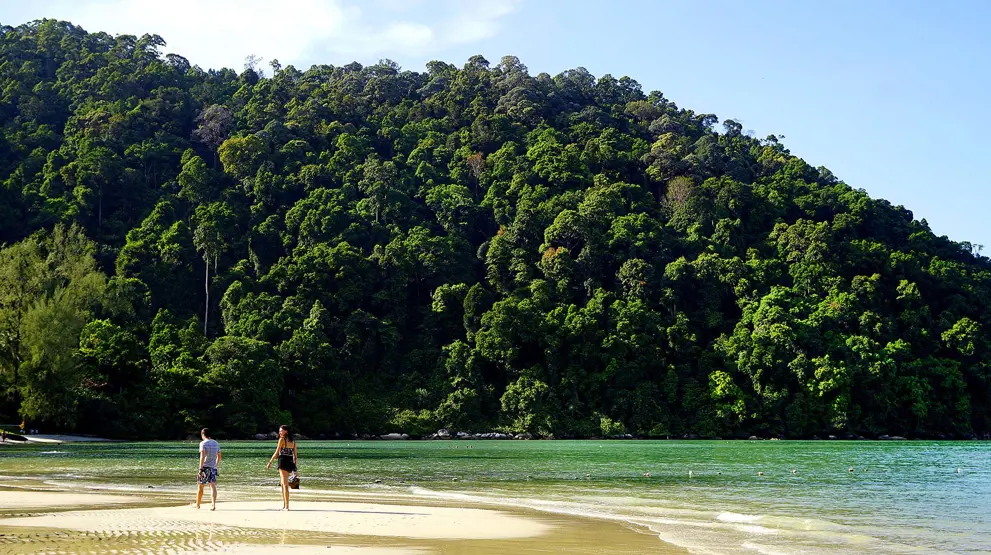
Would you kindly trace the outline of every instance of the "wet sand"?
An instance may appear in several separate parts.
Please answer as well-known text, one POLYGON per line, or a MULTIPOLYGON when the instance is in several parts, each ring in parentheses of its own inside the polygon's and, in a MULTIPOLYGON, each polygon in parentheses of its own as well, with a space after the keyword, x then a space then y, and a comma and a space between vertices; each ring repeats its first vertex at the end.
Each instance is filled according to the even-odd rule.
POLYGON ((0 553, 15 555, 31 553, 106 554, 151 553, 193 555, 203 553, 232 553, 285 555, 338 554, 365 555, 418 555, 422 554, 477 555, 544 553, 608 554, 684 553, 641 529, 619 523, 537 513, 433 503, 414 498, 388 500, 307 499, 294 501, 290 512, 277 511, 277 502, 252 500, 249 496, 230 495, 237 500, 220 502, 215 512, 206 503, 200 510, 188 504, 188 497, 150 496, 42 491, 0 490, 0 553))
POLYGON ((51 508, 62 509, 70 507, 88 507, 108 505, 135 503, 147 503, 145 499, 139 497, 107 494, 62 492, 13 490, 5 489, 0 491, 0 510, 41 509, 51 508))

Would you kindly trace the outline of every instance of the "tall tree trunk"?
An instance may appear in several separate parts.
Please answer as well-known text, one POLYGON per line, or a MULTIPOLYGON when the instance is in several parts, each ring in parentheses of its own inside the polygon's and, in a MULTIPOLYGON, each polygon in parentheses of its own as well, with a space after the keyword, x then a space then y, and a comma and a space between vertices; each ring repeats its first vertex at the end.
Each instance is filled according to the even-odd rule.
POLYGON ((209 255, 204 255, 205 269, 205 294, 206 298, 204 322, 204 336, 207 336, 209 313, 210 296, 209 277, 209 272, 210 266, 209 255))
POLYGON ((13 379, 12 396, 13 405, 18 414, 21 408, 20 405, 19 377, 19 362, 16 356, 12 363, 13 370, 12 375, 13 379))
MULTIPOLYGON (((12 400, 14 406, 19 413, 21 406, 21 396, 19 378, 20 374, 19 369, 22 359, 20 352, 22 338, 21 335, 24 313, 23 306, 26 306, 26 296, 22 296, 16 314, 16 328, 15 337, 11 351, 12 371, 13 386, 12 389, 12 400)), ((23 267, 19 270, 23 271, 23 267)))

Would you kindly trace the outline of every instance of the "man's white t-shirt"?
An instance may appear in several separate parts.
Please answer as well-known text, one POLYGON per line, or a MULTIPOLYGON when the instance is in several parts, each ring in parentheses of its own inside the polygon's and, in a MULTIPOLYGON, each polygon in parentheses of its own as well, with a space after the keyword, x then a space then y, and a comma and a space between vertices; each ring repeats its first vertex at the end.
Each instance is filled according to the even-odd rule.
POLYGON ((205 439, 200 444, 200 452, 205 454, 203 464, 204 467, 217 468, 217 461, 220 450, 218 442, 213 439, 205 439))

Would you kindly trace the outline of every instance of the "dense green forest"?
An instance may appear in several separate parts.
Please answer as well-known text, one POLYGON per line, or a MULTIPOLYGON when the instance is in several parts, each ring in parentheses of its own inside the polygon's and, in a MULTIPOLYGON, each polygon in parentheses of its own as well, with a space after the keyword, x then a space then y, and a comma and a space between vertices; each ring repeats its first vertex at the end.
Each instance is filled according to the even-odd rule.
POLYGON ((991 432, 991 265, 978 246, 937 237, 907 209, 871 197, 791 154, 778 137, 754 138, 735 121, 687 110, 627 77, 595 77, 583 68, 534 76, 511 55, 494 65, 476 55, 461 68, 438 61, 415 73, 386 60, 376 65, 314 66, 305 71, 249 60, 243 71, 205 70, 166 50, 162 37, 89 33, 67 22, 44 20, 0 31, 0 422, 27 419, 30 427, 138 438, 175 438, 206 425, 227 437, 244 437, 288 421, 308 435, 455 430, 525 432, 562 437, 774 434, 789 437, 847 433, 963 436, 991 432))

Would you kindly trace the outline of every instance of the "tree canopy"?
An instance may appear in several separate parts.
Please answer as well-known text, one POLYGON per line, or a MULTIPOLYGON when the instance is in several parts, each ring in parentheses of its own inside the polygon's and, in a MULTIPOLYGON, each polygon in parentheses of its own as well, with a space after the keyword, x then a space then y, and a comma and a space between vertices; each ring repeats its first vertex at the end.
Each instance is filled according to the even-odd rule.
POLYGON ((274 63, 267 77, 251 62, 243 71, 204 69, 166 50, 162 37, 89 33, 67 22, 46 20, 0 30, 0 420, 24 417, 38 425, 123 437, 177 437, 204 426, 240 438, 288 421, 310 435, 399 431, 422 435, 441 427, 553 434, 557 437, 775 434, 792 438, 838 433, 960 436, 991 431, 991 265, 978 246, 937 236, 907 209, 876 199, 790 153, 778 136, 750 137, 737 122, 685 109, 628 77, 594 76, 583 68, 532 76, 520 60, 508 55, 495 65, 476 55, 460 68, 437 60, 418 73, 386 60, 374 65, 314 66, 304 71, 274 63))

